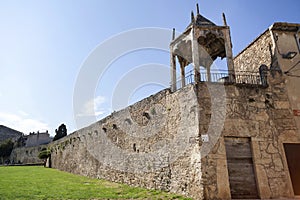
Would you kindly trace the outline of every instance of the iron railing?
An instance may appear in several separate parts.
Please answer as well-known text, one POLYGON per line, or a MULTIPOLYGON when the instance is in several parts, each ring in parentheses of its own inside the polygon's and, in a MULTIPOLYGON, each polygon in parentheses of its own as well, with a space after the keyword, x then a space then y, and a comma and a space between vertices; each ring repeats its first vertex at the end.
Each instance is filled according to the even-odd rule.
MULTIPOLYGON (((234 73, 229 71, 214 71, 208 74, 205 72, 200 72, 200 82, 210 82, 228 84, 234 84, 252 86, 267 86, 267 80, 266 73, 261 74, 258 72, 236 71, 234 73)), ((185 79, 185 85, 187 85, 195 82, 194 70, 191 70, 186 74, 185 79)), ((176 88, 181 88, 182 86, 181 79, 176 80, 176 88)))

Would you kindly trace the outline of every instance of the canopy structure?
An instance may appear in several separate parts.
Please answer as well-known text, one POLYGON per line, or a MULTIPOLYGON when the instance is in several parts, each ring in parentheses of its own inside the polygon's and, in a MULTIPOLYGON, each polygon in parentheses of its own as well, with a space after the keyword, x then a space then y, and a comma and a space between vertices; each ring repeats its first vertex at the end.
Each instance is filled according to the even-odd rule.
POLYGON ((195 17, 193 11, 191 14, 191 22, 183 33, 176 38, 175 37, 175 32, 174 28, 173 39, 170 44, 171 60, 171 90, 175 92, 177 88, 176 83, 176 57, 180 67, 181 75, 181 86, 184 87, 186 83, 185 82, 185 67, 192 63, 193 63, 194 67, 194 78, 195 84, 201 80, 200 73, 200 67, 205 67, 207 74, 207 81, 211 81, 210 70, 212 64, 218 57, 222 58, 222 59, 226 57, 227 63, 227 68, 230 74, 234 74, 234 70, 232 50, 232 46, 230 34, 230 29, 227 25, 226 19, 223 13, 223 18, 224 26, 218 26, 200 14, 198 3, 197 5, 197 13, 195 17))

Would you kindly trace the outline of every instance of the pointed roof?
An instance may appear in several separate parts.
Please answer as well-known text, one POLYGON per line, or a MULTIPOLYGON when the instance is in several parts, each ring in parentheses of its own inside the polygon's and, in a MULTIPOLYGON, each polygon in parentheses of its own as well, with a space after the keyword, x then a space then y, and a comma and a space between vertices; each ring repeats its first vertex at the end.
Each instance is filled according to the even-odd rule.
POLYGON ((198 26, 216 26, 216 24, 215 24, 206 18, 199 14, 198 13, 195 20, 195 24, 198 26))
POLYGON ((200 27, 204 27, 215 26, 217 25, 215 24, 203 16, 199 14, 196 15, 198 16, 196 16, 194 21, 193 21, 188 25, 186 29, 189 29, 193 24, 200 27))
POLYGON ((199 6, 200 5, 196 4, 197 8, 197 14, 195 18, 194 15, 193 11, 192 10, 191 16, 191 20, 192 22, 188 25, 186 29, 189 29, 193 24, 200 27, 207 26, 216 26, 216 24, 215 24, 208 19, 201 15, 199 11, 199 6))

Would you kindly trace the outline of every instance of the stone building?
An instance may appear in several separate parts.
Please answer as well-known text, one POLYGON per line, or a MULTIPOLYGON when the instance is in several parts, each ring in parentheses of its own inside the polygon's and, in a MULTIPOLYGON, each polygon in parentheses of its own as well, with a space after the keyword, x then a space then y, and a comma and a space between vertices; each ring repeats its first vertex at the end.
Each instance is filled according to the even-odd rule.
POLYGON ((201 181, 203 188, 203 197, 207 199, 252 198, 281 198, 285 197, 292 198, 300 194, 300 156, 296 154, 300 149, 299 117, 300 93, 296 88, 299 83, 299 38, 300 24, 280 23, 275 23, 232 60, 230 33, 224 14, 223 16, 224 26, 217 26, 199 14, 198 8, 196 17, 192 14, 192 21, 184 33, 171 42, 171 90, 175 91, 178 87, 175 57, 180 65, 180 87, 186 87, 185 66, 194 63, 193 83, 196 87, 199 106, 199 134, 203 140, 201 147, 203 153, 201 163, 202 174, 201 181), (218 98, 219 93, 213 93, 211 89, 213 82, 218 82, 223 79, 226 103, 226 109, 219 106, 213 105, 213 98, 218 98), (211 65, 218 56, 222 58, 226 56, 228 71, 226 76, 220 73, 220 77, 210 72, 211 65), (208 153, 203 149, 210 138, 217 138, 217 142, 211 147, 208 153), (213 125, 215 119, 220 124, 224 118, 222 131, 217 135, 218 128, 213 125), (201 73, 200 66, 206 68, 206 73, 201 73), (210 101, 206 101, 207 96, 210 97, 210 101), (214 119, 213 115, 220 115, 214 119), (224 112, 222 116, 219 112, 224 112))
POLYGON ((18 136, 18 141, 22 144, 15 146, 10 155, 10 160, 12 164, 17 164, 15 163, 22 164, 30 164, 34 163, 39 164, 43 162, 44 161, 38 158, 39 153, 43 148, 47 148, 47 145, 51 142, 53 138, 50 135, 47 130, 44 132, 38 132, 40 131, 28 133, 30 134, 28 135, 23 135, 19 137, 18 136))
POLYGON ((39 132, 33 132, 28 135, 24 136, 25 142, 25 146, 28 147, 37 146, 47 144, 51 142, 52 140, 48 131, 43 132, 39 132))
POLYGON ((300 136, 300 94, 296 87, 300 84, 300 55, 299 35, 300 24, 275 23, 241 52, 233 58, 230 29, 223 14, 223 26, 218 26, 201 15, 197 7, 197 13, 191 15, 191 22, 183 33, 175 39, 175 34, 170 44, 171 62, 171 87, 142 100, 99 121, 50 144, 52 167, 74 173, 148 188, 164 190, 200 199, 245 199, 294 198, 300 195, 300 136), (226 58, 227 72, 211 70, 212 65, 217 58, 226 58), (195 67, 191 74, 186 73, 186 66, 191 64, 195 67), (177 78, 177 66, 180 66, 179 82, 177 78))
POLYGON ((300 66, 300 42, 299 38, 300 24, 284 23, 275 23, 257 38, 247 47, 235 57, 234 61, 235 69, 257 72, 263 67, 267 67, 269 79, 268 88, 265 89, 265 106, 260 115, 265 115, 260 122, 259 128, 259 136, 250 136, 250 142, 253 160, 254 175, 258 192, 257 196, 263 198, 274 198, 285 197, 292 198, 300 195, 300 173, 299 169, 300 165, 300 140, 300 117, 300 90, 296 89, 300 82, 300 74, 299 70, 300 66))

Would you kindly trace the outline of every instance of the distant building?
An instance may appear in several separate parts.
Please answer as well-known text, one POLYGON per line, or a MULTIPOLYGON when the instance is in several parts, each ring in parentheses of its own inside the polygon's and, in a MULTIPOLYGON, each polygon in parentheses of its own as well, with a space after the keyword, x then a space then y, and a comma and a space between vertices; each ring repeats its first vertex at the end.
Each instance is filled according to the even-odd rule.
POLYGON ((28 135, 25 136, 25 140, 26 142, 25 146, 28 147, 36 146, 50 143, 52 140, 52 139, 49 134, 48 131, 44 132, 40 132, 38 131, 37 133, 33 132, 28 135))

